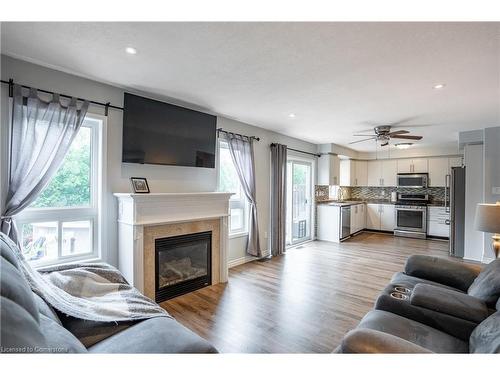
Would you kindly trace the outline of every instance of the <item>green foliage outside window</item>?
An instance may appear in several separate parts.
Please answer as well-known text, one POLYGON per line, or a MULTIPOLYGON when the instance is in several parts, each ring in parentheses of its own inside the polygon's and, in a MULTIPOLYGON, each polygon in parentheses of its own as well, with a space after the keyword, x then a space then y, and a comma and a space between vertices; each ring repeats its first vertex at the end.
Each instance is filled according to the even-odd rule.
POLYGON ((65 207, 90 206, 90 190, 91 186, 90 182, 91 158, 91 129, 87 127, 82 127, 73 142, 62 164, 52 179, 32 205, 31 207, 41 208, 46 207, 65 207))

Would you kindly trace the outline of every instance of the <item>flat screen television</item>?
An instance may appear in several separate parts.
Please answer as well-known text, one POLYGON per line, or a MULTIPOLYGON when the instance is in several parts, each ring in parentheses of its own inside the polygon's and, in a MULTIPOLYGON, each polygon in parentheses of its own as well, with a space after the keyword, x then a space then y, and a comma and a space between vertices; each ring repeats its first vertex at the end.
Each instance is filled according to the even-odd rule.
POLYGON ((128 163, 153 164, 213 168, 215 167, 216 127, 216 116, 131 94, 125 92, 124 102, 122 161, 128 163))

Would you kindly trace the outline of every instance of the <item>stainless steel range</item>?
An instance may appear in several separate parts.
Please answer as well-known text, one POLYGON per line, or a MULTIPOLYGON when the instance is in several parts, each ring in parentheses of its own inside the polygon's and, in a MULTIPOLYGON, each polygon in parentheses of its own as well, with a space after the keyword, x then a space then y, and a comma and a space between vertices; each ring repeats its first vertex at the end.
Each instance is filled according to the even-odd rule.
POLYGON ((395 208, 395 224, 394 235, 399 236, 423 239, 426 239, 427 223, 427 205, 429 201, 429 196, 426 194, 416 194, 398 193, 395 208))

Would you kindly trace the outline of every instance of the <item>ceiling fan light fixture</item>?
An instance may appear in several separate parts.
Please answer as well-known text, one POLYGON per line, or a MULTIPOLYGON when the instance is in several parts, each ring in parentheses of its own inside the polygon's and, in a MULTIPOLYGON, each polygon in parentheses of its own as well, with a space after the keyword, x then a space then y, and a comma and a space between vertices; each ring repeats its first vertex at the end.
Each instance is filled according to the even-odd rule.
POLYGON ((399 149, 406 149, 410 148, 413 144, 414 143, 398 143, 394 145, 399 149))

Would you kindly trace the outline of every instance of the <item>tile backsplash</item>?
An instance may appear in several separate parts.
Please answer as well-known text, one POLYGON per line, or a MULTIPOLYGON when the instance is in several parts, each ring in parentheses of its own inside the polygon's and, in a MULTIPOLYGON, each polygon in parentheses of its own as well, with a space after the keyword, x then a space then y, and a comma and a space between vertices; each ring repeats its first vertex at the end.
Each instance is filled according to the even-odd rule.
POLYGON ((389 200, 392 192, 395 191, 405 193, 428 194, 431 202, 444 201, 445 191, 444 187, 434 187, 418 189, 419 188, 377 187, 345 187, 322 185, 315 185, 315 198, 317 202, 327 201, 333 199, 355 199, 366 200, 385 199, 389 200))
POLYGON ((351 199, 368 199, 366 200, 374 199, 390 199, 391 193, 395 191, 403 193, 428 194, 431 202, 444 201, 445 195, 445 187, 414 188, 408 188, 386 187, 351 187, 351 199))

